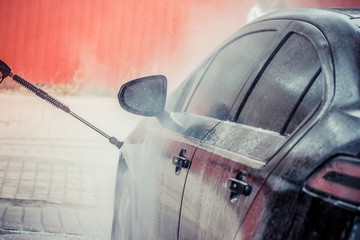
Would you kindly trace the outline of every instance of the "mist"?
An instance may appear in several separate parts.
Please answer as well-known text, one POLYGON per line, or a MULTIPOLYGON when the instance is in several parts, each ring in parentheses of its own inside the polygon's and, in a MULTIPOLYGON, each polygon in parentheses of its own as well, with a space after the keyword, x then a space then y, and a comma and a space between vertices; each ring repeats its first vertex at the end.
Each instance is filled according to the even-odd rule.
MULTIPOLYGON (((129 1, 76 1, 70 0, 52 1, 2 0, 0 11, 0 33, 2 37, 0 48, 0 58, 12 67, 14 73, 20 75, 31 82, 64 90, 57 96, 75 112, 111 136, 124 140, 141 118, 123 111, 117 102, 116 94, 120 86, 127 81, 147 75, 162 74, 168 78, 168 89, 172 90, 209 54, 230 35, 250 21, 249 13, 257 4, 256 0, 165 1, 161 0, 129 1), (100 98, 93 95, 91 91, 81 95, 77 89, 92 88, 95 92, 102 89, 109 90, 109 94, 100 98)), ((120 152, 104 138, 64 113, 42 101, 33 95, 14 87, 4 90, 4 85, 12 81, 8 77, 0 87, 0 156, 10 164, 11 159, 21 159, 17 162, 35 161, 34 166, 45 164, 48 168, 36 168, 40 171, 51 171, 61 165, 61 170, 76 169, 70 176, 60 171, 48 182, 64 179, 69 182, 60 182, 61 188, 54 184, 45 192, 35 185, 29 187, 24 179, 10 179, 11 186, 6 176, 2 178, 3 190, 0 197, 9 199, 43 201, 53 204, 76 204, 85 202, 89 205, 94 204, 106 212, 106 224, 111 224, 111 219, 116 169, 120 152), (24 187, 24 192, 5 192, 6 187, 19 186, 13 191, 21 189, 24 184, 30 191, 24 187), (72 185, 73 189, 65 193, 65 186, 72 185), (82 167, 87 169, 84 174, 82 167), (94 182, 94 175, 98 181, 94 182)), ((258 16, 274 10, 289 8, 316 7, 360 7, 360 1, 348 0, 317 1, 283 0, 282 4, 268 8, 266 12, 260 12, 258 16)), ((149 160, 148 166, 137 166, 140 170, 144 183, 149 174, 156 174, 156 170, 149 160)), ((145 216, 151 220, 156 209, 148 208, 145 216)), ((145 195, 154 196, 150 189, 146 189, 145 195)), ((104 230, 108 235, 111 226, 107 225, 104 230)), ((20 173, 27 167, 16 166, 20 173)))

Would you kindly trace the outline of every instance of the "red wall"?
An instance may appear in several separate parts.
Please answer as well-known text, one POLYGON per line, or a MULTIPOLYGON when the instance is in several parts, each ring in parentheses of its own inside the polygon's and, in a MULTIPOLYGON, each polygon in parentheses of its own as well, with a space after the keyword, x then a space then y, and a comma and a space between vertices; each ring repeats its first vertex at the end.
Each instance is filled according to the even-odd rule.
MULTIPOLYGON (((1 0, 0 7, 0 58, 11 66, 14 72, 23 76, 32 82, 49 83, 81 84, 108 87, 117 87, 127 80, 144 75, 157 74, 166 74, 172 76, 183 76, 212 49, 226 37, 244 24, 248 10, 257 1, 251 0, 69 0, 1 0)), ((359 6, 358 1, 342 0, 295 1, 290 0, 288 5, 296 7, 343 6, 359 6)))
MULTIPOLYGON (((219 0, 122 0, 118 1, 108 0, 1 0, 0 9, 0 34, 1 38, 0 53, 0 58, 12 68, 14 73, 20 74, 32 82, 51 83, 77 83, 116 87, 126 80, 146 74, 160 73, 169 67, 174 68, 171 64, 183 49, 186 34, 195 30, 190 27, 194 24, 200 23, 209 17, 222 14, 232 6, 236 6, 238 10, 242 8, 239 1, 234 0, 224 4, 219 0)), ((240 19, 235 28, 242 26, 243 19, 235 14, 231 14, 240 19)))

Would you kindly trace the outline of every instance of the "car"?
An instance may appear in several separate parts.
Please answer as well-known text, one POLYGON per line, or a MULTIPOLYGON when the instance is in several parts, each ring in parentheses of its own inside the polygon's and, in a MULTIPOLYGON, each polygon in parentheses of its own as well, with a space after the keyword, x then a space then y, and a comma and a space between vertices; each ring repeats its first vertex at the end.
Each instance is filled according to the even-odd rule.
POLYGON ((360 239, 360 8, 347 9, 289 9, 272 13, 256 19, 233 34, 208 56, 172 93, 167 100, 167 78, 161 75, 149 76, 126 82, 117 94, 120 105, 129 112, 147 117, 142 119, 126 139, 121 150, 117 171, 112 232, 112 239, 292 239, 360 239))

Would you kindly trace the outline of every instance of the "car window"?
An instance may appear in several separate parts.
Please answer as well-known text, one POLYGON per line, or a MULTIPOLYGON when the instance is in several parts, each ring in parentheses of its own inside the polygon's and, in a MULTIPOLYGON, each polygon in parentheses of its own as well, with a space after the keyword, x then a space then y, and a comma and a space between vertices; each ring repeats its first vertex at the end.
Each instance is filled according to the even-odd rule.
MULTIPOLYGON (((308 39, 298 34, 293 33, 289 35, 284 43, 271 60, 254 82, 239 111, 240 113, 237 122, 243 124, 276 132, 283 134, 285 126, 289 124, 289 120, 294 113, 308 89, 310 88, 320 71, 320 62, 316 50, 308 39)), ((304 109, 303 104, 298 110, 295 118, 291 121, 286 131, 289 133, 304 119, 305 115, 299 112, 304 109)), ((308 97, 312 96, 311 92, 308 97)))
POLYGON ((165 108, 171 112, 180 112, 183 105, 188 99, 188 93, 192 91, 191 90, 195 82, 197 82, 200 80, 212 59, 212 56, 210 56, 196 68, 196 70, 191 73, 187 78, 186 80, 182 82, 170 96, 167 102, 167 107, 165 108))
POLYGON ((185 110, 186 112, 218 119, 222 120, 226 119, 233 104, 238 95, 245 83, 256 61, 261 55, 265 48, 268 46, 275 35, 276 31, 263 31, 249 34, 234 40, 219 51, 212 59, 211 63, 201 78, 185 110))

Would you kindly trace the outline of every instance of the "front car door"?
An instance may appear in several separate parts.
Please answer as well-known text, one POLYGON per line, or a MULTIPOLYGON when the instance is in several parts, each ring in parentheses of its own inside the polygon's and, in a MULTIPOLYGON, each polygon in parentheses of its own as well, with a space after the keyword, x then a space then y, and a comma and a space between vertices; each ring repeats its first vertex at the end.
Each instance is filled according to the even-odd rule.
MULTIPOLYGON (((223 121, 214 128, 203 140, 194 155, 186 181, 180 219, 179 239, 233 239, 258 193, 271 171, 286 153, 280 149, 291 149, 301 134, 300 129, 308 127, 311 123, 310 119, 319 112, 322 101, 325 74, 322 68, 328 68, 329 64, 324 56, 328 49, 325 38, 316 28, 308 24, 294 21, 280 20, 274 20, 253 25, 260 29, 264 26, 284 26, 277 30, 277 36, 262 55, 242 91, 237 93, 238 97, 228 116, 228 121, 223 121)), ((239 232, 237 236, 241 239, 247 233, 239 232)), ((261 212, 263 206, 258 206, 258 211, 261 212)), ((252 223, 246 223, 250 228, 252 223)), ((239 62, 243 57, 239 55, 239 62)))

